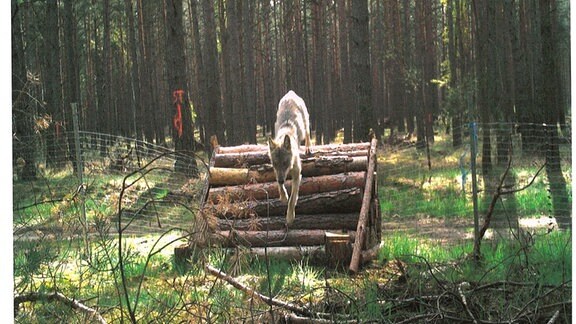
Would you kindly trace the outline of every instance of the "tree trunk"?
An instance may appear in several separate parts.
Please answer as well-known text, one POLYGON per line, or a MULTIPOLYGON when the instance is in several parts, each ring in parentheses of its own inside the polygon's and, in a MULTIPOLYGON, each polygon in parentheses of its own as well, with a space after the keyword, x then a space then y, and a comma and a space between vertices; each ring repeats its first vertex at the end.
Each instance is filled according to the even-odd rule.
MULTIPOLYGON (((364 156, 371 145, 367 141, 362 143, 352 143, 343 145, 341 144, 335 144, 317 145, 313 146, 311 154, 315 155, 319 154, 324 155, 348 155, 349 152, 364 151, 364 156)), ((250 152, 267 153, 268 149, 267 145, 242 145, 238 146, 229 146, 225 147, 223 146, 219 147, 217 153, 220 154, 248 153, 250 152)), ((305 157, 302 153, 303 151, 301 146, 301 157, 305 157)))
POLYGON ((63 131, 63 122, 61 90, 60 56, 59 43, 58 7, 57 0, 49 0, 46 4, 46 18, 44 34, 44 64, 45 68, 43 77, 45 93, 46 109, 52 120, 46 138, 46 162, 49 167, 61 167, 65 157, 65 141, 63 131))
POLYGON ((461 116, 463 107, 461 106, 457 96, 457 91, 462 91, 457 88, 459 84, 459 76, 457 66, 458 62, 457 58, 456 34, 456 30, 462 26, 455 26, 454 17, 458 15, 456 7, 460 4, 455 4, 455 0, 448 0, 447 7, 447 19, 448 43, 448 54, 450 74, 449 86, 452 93, 452 98, 450 98, 452 105, 450 105, 451 122, 452 126, 452 145, 455 149, 462 145, 462 123, 461 116))
MULTIPOLYGON (((215 204, 221 202, 231 202, 249 200, 261 200, 274 199, 279 197, 278 186, 276 182, 261 183, 233 186, 211 188, 209 192, 208 201, 215 204)), ((362 188, 365 180, 365 172, 356 172, 342 173, 312 177, 303 177, 300 184, 299 191, 299 195, 305 195, 322 192, 339 190, 349 188, 362 188)), ((286 181, 287 190, 291 187, 292 181, 286 181)))
POLYGON ((199 141, 203 144, 204 148, 208 153, 210 151, 210 147, 204 146, 207 141, 205 137, 206 123, 207 122, 206 115, 205 99, 207 91, 205 78, 206 73, 204 63, 204 59, 202 55, 203 49, 201 42, 200 24, 200 20, 198 8, 198 0, 188 0, 189 12, 188 19, 191 26, 192 50, 192 71, 194 71, 194 77, 191 82, 192 93, 190 97, 194 103, 193 111, 197 114, 196 121, 200 138, 199 141))
POLYGON ((571 229, 571 211, 566 184, 562 171, 559 146, 558 125, 560 119, 562 109, 559 98, 560 94, 560 82, 557 58, 556 54, 558 41, 556 40, 557 30, 554 24, 555 20, 553 16, 556 11, 555 0, 540 0, 541 27, 542 41, 542 51, 541 55, 543 64, 541 90, 542 97, 540 103, 546 115, 547 122, 546 129, 547 140, 546 161, 546 168, 552 201, 554 214, 560 227, 564 229, 571 229))
POLYGON ((155 99, 153 70, 152 43, 153 8, 151 6, 153 2, 142 0, 138 0, 138 14, 139 44, 139 56, 141 61, 138 63, 141 68, 140 80, 142 89, 141 96, 141 104, 142 102, 140 123, 143 130, 144 139, 149 142, 153 142, 155 138, 155 123, 156 115, 154 103, 155 99))
POLYGON ((35 115, 34 110, 26 95, 28 91, 27 82, 24 47, 21 22, 21 12, 17 0, 12 0, 11 5, 12 18, 11 25, 11 41, 12 45, 11 50, 12 78, 12 99, 13 131, 14 135, 13 142, 13 166, 16 168, 19 159, 22 159, 23 164, 21 169, 17 169, 17 175, 21 180, 30 181, 36 179, 36 162, 34 158, 35 152, 34 124, 33 119, 35 115))
POLYGON ((313 128, 315 129, 316 144, 323 144, 325 120, 328 116, 326 110, 326 83, 325 79, 326 71, 324 64, 325 60, 326 45, 324 39, 325 9, 326 4, 321 0, 315 1, 312 5, 312 39, 314 56, 312 73, 313 77, 312 103, 312 107, 315 107, 312 117, 313 128))
MULTIPOLYGON (((259 145, 260 146, 247 147, 245 151, 234 152, 226 150, 225 152, 220 151, 223 149, 240 149, 244 147, 232 147, 220 148, 213 159, 214 167, 225 167, 240 168, 255 165, 270 163, 267 146, 259 145)), ((322 156, 327 157, 334 157, 338 156, 355 157, 366 156, 366 152, 365 143, 359 144, 350 144, 345 146, 335 145, 314 146, 314 150, 310 156, 305 154, 305 152, 301 149, 300 156, 301 159, 308 159, 312 157, 318 157, 322 156)))
POLYGON ((187 76, 186 69, 186 56, 184 50, 183 11, 182 0, 166 0, 166 33, 167 37, 166 48, 166 62, 168 78, 168 84, 174 110, 172 137, 175 143, 175 151, 177 152, 175 166, 176 172, 183 172, 189 176, 197 177, 197 169, 196 160, 193 154, 195 149, 194 132, 192 117, 191 105, 189 101, 187 76))
POLYGON ((245 120, 245 133, 244 142, 252 143, 256 143, 256 136, 257 132, 256 125, 256 89, 254 63, 254 13, 256 4, 252 1, 242 1, 242 30, 243 32, 242 37, 244 66, 242 79, 244 83, 244 93, 243 97, 245 98, 244 110, 245 120))
POLYGON ((373 109, 371 105, 371 91, 372 87, 371 83, 369 41, 369 28, 368 24, 369 20, 368 4, 367 0, 352 1, 352 14, 351 35, 352 43, 351 54, 352 67, 356 101, 355 106, 359 114, 359 118, 356 125, 354 125, 354 141, 370 141, 370 129, 375 130, 373 109))
POLYGON ((213 1, 209 0, 201 0, 204 22, 204 37, 203 58, 205 66, 205 87, 207 91, 204 104, 206 120, 205 139, 204 147, 209 148, 210 144, 209 140, 212 135, 216 135, 221 144, 226 145, 227 141, 224 132, 224 123, 222 113, 220 88, 221 84, 218 65, 218 47, 216 33, 215 15, 213 1))
MULTIPOLYGON (((65 59, 64 106, 66 125, 70 125, 69 130, 73 124, 71 103, 79 103, 79 70, 76 49, 76 32, 75 19, 73 15, 73 2, 70 0, 64 0, 64 28, 63 32, 64 38, 64 46, 65 50, 64 55, 65 59)), ((76 150, 73 132, 68 132, 68 136, 67 141, 69 150, 68 155, 73 164, 73 172, 77 172, 77 162, 75 152, 76 150)))
POLYGON ((271 24, 271 14, 270 1, 266 0, 262 0, 261 4, 262 6, 262 36, 263 58, 262 70, 263 108, 263 114, 261 116, 264 134, 269 133, 273 134, 274 130, 274 121, 276 113, 276 107, 274 101, 274 78, 273 49, 274 39, 271 24))
MULTIPOLYGON (((336 191, 317 193, 305 196, 300 196, 295 210, 297 215, 304 214, 320 214, 343 213, 350 213, 357 212, 360 208, 362 201, 362 190, 358 188, 350 188, 336 191)), ((235 218, 244 219, 256 216, 262 217, 277 216, 284 216, 286 212, 287 204, 277 199, 270 199, 266 201, 251 201, 239 202, 232 204, 226 204, 206 205, 202 211, 207 215, 213 215, 218 218, 231 219, 235 218)))
MULTIPOLYGON (((99 108, 99 125, 101 133, 110 134, 115 130, 113 123, 112 86, 112 64, 111 41, 111 15, 110 0, 104 0, 103 9, 103 17, 104 21, 103 34, 102 65, 101 65, 103 77, 101 87, 101 96, 102 100, 99 108)), ((104 139, 101 143, 101 151, 102 157, 106 155, 108 143, 108 139, 104 139)))
MULTIPOLYGON (((336 228, 342 230, 355 230, 358 222, 358 212, 353 212, 349 213, 319 214, 309 215, 301 214, 297 215, 294 221, 290 226, 290 229, 332 229, 336 228)), ((274 230, 281 230, 285 229, 286 221, 284 214, 276 217, 254 217, 242 219, 230 219, 218 218, 217 223, 218 229, 223 230, 242 230, 246 231, 265 230, 273 231, 274 230)))
POLYGON ((140 87, 141 89, 141 82, 140 71, 137 53, 136 26, 135 26, 133 5, 132 4, 132 0, 125 0, 125 13, 128 18, 128 46, 130 61, 130 92, 128 95, 130 99, 130 103, 132 118, 134 124, 132 128, 132 133, 135 138, 139 138, 139 136, 143 131, 141 106, 143 105, 141 98, 140 87))
MULTIPOLYGON (((292 246, 309 246, 324 245, 326 230, 320 230, 316 229, 310 230, 300 230, 292 229, 288 231, 284 230, 268 231, 221 231, 213 235, 217 241, 220 241, 223 247, 247 246, 252 247, 263 247, 292 246)), ((331 229, 335 232, 339 229, 331 229)))
POLYGON ((346 0, 338 0, 336 4, 338 13, 339 38, 340 70, 339 86, 340 90, 338 91, 340 111, 340 121, 344 130, 344 137, 343 142, 347 144, 352 142, 352 120, 350 116, 353 112, 353 106, 352 102, 353 94, 351 90, 351 78, 349 54, 349 10, 346 0))
MULTIPOLYGON (((275 174, 271 164, 264 164, 262 165, 255 165, 248 168, 220 168, 214 167, 210 169, 210 184, 213 186, 223 186, 240 185, 254 182, 259 183, 276 181, 275 174)), ((366 171, 367 157, 349 157, 337 156, 335 157, 326 157, 312 158, 302 161, 302 176, 306 177, 323 175, 346 172, 366 171)))

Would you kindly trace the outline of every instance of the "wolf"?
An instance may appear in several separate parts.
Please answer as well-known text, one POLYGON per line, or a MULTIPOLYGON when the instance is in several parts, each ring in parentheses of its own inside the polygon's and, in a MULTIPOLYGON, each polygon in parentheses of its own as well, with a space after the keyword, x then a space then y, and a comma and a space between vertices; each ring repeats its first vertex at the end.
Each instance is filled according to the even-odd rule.
POLYGON ((275 138, 268 137, 268 152, 276 177, 280 198, 282 202, 288 202, 288 206, 286 216, 286 227, 292 224, 295 218, 295 207, 298 200, 298 196, 301 179, 301 174, 300 145, 303 140, 305 141, 305 151, 306 155, 310 155, 310 138, 309 115, 304 100, 293 91, 291 89, 279 102, 275 125, 275 138), (289 198, 284 184, 289 174, 292 180, 291 189, 291 194, 289 198))

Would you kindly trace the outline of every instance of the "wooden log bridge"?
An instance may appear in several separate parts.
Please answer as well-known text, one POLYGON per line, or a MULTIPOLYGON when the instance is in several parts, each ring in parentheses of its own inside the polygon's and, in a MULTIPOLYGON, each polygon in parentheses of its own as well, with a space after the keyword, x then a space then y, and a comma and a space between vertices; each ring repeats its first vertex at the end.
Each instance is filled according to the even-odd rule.
MULTIPOLYGON (((285 226, 285 216, 287 204, 280 201, 274 172, 268 156, 268 148, 264 145, 245 145, 230 147, 220 147, 215 142, 210 163, 210 175, 206 185, 206 191, 197 220, 196 229, 203 229, 203 233, 192 237, 187 246, 177 247, 176 256, 190 256, 185 250, 199 246, 218 246, 228 248, 243 246, 258 254, 265 247, 268 255, 274 254, 291 258, 300 258, 306 255, 315 261, 332 267, 347 268, 352 272, 357 272, 360 265, 375 258, 381 239, 381 216, 376 184, 377 160, 376 151, 377 141, 373 138, 370 143, 336 144, 311 146, 311 155, 305 155, 301 146, 302 176, 295 220, 287 232, 285 226)), ((286 184, 289 193, 291 184, 290 177, 286 184)))

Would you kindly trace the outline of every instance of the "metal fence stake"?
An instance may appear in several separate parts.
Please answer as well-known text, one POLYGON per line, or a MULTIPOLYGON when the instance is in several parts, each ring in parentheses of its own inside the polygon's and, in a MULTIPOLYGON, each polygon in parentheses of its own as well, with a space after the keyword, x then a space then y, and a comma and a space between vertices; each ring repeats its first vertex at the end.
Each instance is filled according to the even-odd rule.
POLYGON ((89 251, 88 230, 88 223, 86 211, 85 200, 85 192, 83 174, 83 163, 81 153, 79 131, 78 111, 77 107, 77 103, 71 103, 72 114, 73 120, 73 126, 75 146, 76 168, 77 175, 79 183, 78 188, 78 192, 80 200, 81 218, 85 244, 86 254, 87 256, 89 251))
POLYGON ((472 187, 473 210, 474 216, 474 238, 477 242, 479 235, 479 223, 478 200, 477 175, 476 165, 477 145, 477 125, 474 121, 470 123, 471 141, 470 145, 471 149, 471 165, 472 187))

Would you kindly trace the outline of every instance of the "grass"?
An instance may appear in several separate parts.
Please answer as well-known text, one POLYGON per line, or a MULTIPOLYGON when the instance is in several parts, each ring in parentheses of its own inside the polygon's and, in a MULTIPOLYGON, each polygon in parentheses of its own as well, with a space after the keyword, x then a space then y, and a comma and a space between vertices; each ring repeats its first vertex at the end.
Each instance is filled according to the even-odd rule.
MULTIPOLYGON (((34 291, 49 292, 56 290, 98 309, 111 322, 127 321, 125 288, 131 305, 136 305, 136 319, 145 322, 267 322, 269 306, 204 272, 202 266, 208 263, 232 275, 240 282, 266 295, 323 313, 345 315, 361 322, 394 322, 429 311, 424 304, 403 304, 403 300, 439 294, 436 306, 459 293, 454 287, 467 282, 475 287, 496 282, 521 282, 533 284, 531 288, 521 290, 495 289, 488 294, 476 293, 469 302, 483 305, 474 311, 490 311, 494 318, 524 307, 525 303, 546 292, 547 285, 560 286, 571 280, 571 233, 562 231, 525 233, 520 238, 497 241, 486 240, 483 244, 481 264, 468 258, 473 242, 463 241, 449 245, 422 236, 417 229, 385 235, 377 259, 355 277, 309 264, 306 259, 299 262, 255 257, 240 251, 233 255, 218 249, 209 250, 187 267, 174 263, 173 249, 180 241, 165 246, 180 234, 161 236, 154 234, 125 236, 123 241, 124 287, 119 267, 118 240, 116 236, 95 231, 90 240, 91 255, 84 254, 84 242, 79 238, 70 240, 67 232, 51 233, 42 227, 69 229, 79 225, 79 204, 74 192, 76 180, 70 173, 58 172, 33 184, 14 182, 14 206, 35 205, 15 212, 14 227, 34 227, 39 240, 17 239, 14 243, 14 289, 19 293, 34 291), (46 202, 55 196, 58 201, 46 202)), ((453 150, 440 140, 432 148, 432 170, 428 170, 424 155, 412 148, 400 152, 380 154, 378 191, 385 222, 392 217, 399 222, 406 218, 466 219, 472 215, 469 173, 463 194, 458 160, 463 150, 453 150)), ((153 199, 167 202, 154 208, 170 208, 176 221, 160 230, 191 224, 195 211, 170 202, 176 189, 187 185, 184 179, 153 171, 145 181, 140 180, 126 192, 121 206, 135 211, 153 199)), ((123 175, 96 176, 92 174, 86 204, 90 220, 100 220, 113 228, 123 175)), ((540 176, 532 187, 514 195, 515 212, 522 217, 544 217, 550 215, 550 204, 545 177, 540 176)), ((83 317, 66 306, 48 302, 22 305, 18 320, 24 322, 82 322, 83 317)), ((526 183, 537 169, 532 164, 519 161, 513 172, 519 184, 526 183)), ((137 225, 148 230, 155 218, 147 216, 137 225)), ((446 310, 455 305, 441 304, 446 310)))
MULTIPOLYGON (((384 217, 404 217, 423 216, 439 218, 468 217, 472 216, 472 180, 469 165, 469 151, 465 148, 453 149, 444 134, 436 137, 436 142, 431 148, 431 168, 429 168, 424 150, 419 151, 414 146, 394 151, 382 151, 379 156, 379 170, 378 187, 382 210, 384 217), (464 163, 460 164, 462 157, 464 163)), ((507 208, 513 209, 521 217, 534 217, 549 216, 553 214, 546 175, 543 171, 530 187, 511 196, 507 196, 507 208)), ((510 173, 515 180, 514 188, 521 188, 529 183, 542 163, 541 159, 519 154, 512 157, 512 168, 510 173)), ((478 181, 479 203, 490 201, 494 188, 487 188, 482 175, 480 164, 478 164, 478 181)), ((571 194, 571 163, 562 163, 567 186, 567 191, 571 194)), ((480 207, 482 213, 487 208, 487 202, 480 207)), ((494 175, 497 179, 503 173, 503 169, 494 175)))
POLYGON ((545 284, 558 284, 569 280, 571 276, 571 257, 572 253, 571 244, 571 232, 554 231, 549 233, 542 233, 534 235, 526 232, 520 238, 507 240, 499 243, 493 242, 487 242, 482 247, 482 253, 483 259, 480 266, 468 257, 472 250, 472 242, 461 243, 448 249, 433 240, 426 240, 401 234, 392 235, 383 239, 383 246, 378 255, 378 261, 383 264, 390 260, 400 260, 411 263, 417 263, 425 260, 432 264, 444 264, 457 262, 459 269, 450 269, 446 275, 453 275, 452 271, 457 271, 460 280, 479 281, 496 281, 501 280, 524 281, 533 281, 545 284))

